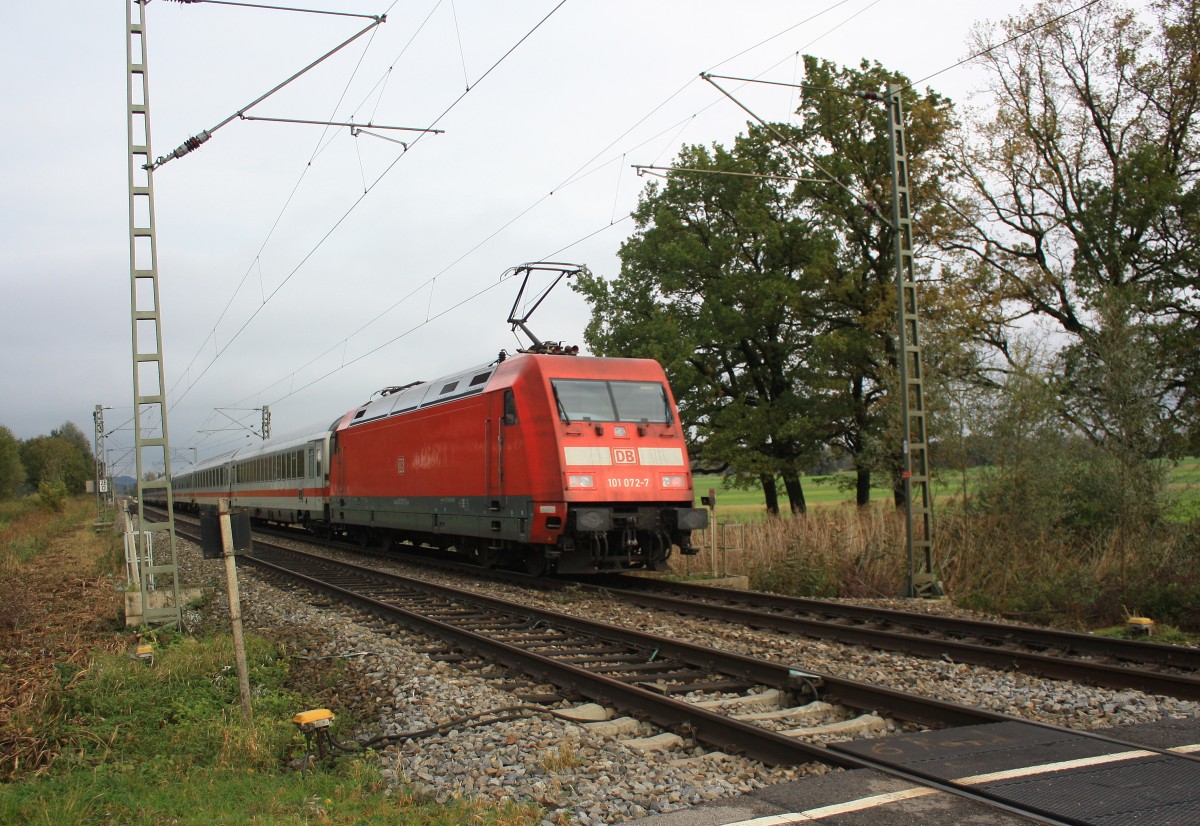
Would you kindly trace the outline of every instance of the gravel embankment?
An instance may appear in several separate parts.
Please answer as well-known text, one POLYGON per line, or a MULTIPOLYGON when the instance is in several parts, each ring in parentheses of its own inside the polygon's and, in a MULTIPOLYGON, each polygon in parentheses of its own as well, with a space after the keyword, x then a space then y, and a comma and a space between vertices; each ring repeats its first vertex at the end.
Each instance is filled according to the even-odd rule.
MULTIPOLYGON (((806 774, 830 771, 824 766, 774 769, 743 758, 710 755, 703 747, 649 755, 550 716, 537 715, 475 728, 463 727, 439 735, 387 747, 376 758, 389 781, 414 783, 442 801, 456 795, 535 801, 548 809, 544 824, 590 824, 613 823, 747 792, 806 774)), ((934 661, 787 636, 610 603, 581 593, 535 595, 509 586, 465 582, 460 578, 395 565, 398 572, 526 601, 543 607, 790 664, 794 666, 1078 728, 1093 728, 1198 716, 1200 705, 1127 691, 1111 691, 943 661, 934 661)), ((434 661, 418 650, 436 646, 430 638, 403 630, 378 630, 379 624, 346 609, 317 608, 301 595, 274 587, 243 567, 240 578, 246 626, 267 636, 285 636, 294 655, 301 657, 348 656, 347 669, 353 679, 338 692, 342 706, 369 710, 378 716, 377 727, 366 735, 419 731, 456 719, 518 704, 513 695, 500 689, 482 672, 434 661)), ((222 582, 220 561, 201 561, 189 542, 180 542, 184 582, 222 582)), ((224 590, 208 609, 215 616, 225 616, 224 590)), ((367 563, 385 569, 394 566, 373 560, 367 563)), ((644 725, 643 735, 657 733, 644 725)))

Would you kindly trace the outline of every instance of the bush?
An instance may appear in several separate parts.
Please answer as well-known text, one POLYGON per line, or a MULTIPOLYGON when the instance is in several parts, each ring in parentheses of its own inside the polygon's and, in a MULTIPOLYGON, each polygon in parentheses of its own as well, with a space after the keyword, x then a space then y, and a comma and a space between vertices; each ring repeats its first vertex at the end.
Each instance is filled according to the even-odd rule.
POLYGON ((38 497, 43 507, 56 512, 61 512, 65 509, 67 494, 67 486, 61 481, 48 482, 43 481, 38 484, 38 497))

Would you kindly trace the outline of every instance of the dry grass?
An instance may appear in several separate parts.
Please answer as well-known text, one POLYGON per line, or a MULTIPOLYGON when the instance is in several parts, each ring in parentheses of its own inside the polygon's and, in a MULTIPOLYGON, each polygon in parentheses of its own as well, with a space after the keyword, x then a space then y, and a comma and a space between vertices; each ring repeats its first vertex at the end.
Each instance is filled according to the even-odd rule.
MULTIPOLYGON (((1134 533, 1114 530, 1089 537, 1035 532, 1011 519, 964 512, 957 508, 942 508, 937 514, 934 536, 934 565, 946 590, 958 603, 1011 616, 1082 626, 1122 621, 1124 614, 1146 612, 1190 628, 1197 622, 1174 614, 1195 614, 1186 608, 1191 594, 1200 592, 1200 572, 1194 562, 1200 553, 1200 529, 1168 524, 1134 533)), ((811 510, 807 517, 763 519, 716 528, 718 544, 713 554, 711 532, 698 532, 694 538, 701 554, 674 560, 674 571, 681 574, 719 573, 748 576, 752 588, 805 596, 857 598, 899 596, 906 582, 907 560, 903 514, 883 506, 864 510, 849 506, 811 510)))
POLYGON ((78 499, 69 502, 64 513, 54 513, 26 503, 22 508, 7 502, 0 534, 0 592, 6 595, 0 607, 0 756, 0 782, 19 772, 39 771, 57 756, 58 743, 44 733, 54 727, 43 724, 55 716, 49 705, 57 689, 81 679, 89 665, 89 654, 97 648, 111 650, 117 646, 113 635, 119 608, 119 596, 111 580, 100 571, 112 552, 113 536, 99 535, 86 526, 90 500, 78 499))
POLYGON ((774 518, 716 526, 718 551, 712 552, 712 532, 698 532, 693 539, 702 550, 699 554, 676 562, 677 572, 686 574, 711 572, 748 576, 755 587, 796 592, 805 591, 817 596, 894 596, 903 584, 904 544, 903 518, 889 509, 875 508, 860 511, 852 506, 812 510, 806 518, 774 518), (736 549, 723 550, 726 545, 736 549))
POLYGON ((573 739, 567 735, 556 747, 548 749, 541 757, 539 763, 544 770, 551 773, 556 773, 577 767, 582 764, 582 759, 579 754, 577 747, 573 739))

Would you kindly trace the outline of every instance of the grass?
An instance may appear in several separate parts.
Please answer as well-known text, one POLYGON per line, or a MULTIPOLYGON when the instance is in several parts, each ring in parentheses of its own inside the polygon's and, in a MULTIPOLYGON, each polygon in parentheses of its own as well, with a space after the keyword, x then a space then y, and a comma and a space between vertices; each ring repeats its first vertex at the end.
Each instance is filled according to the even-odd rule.
POLYGON ((46 550, 49 538, 78 523, 81 511, 81 502, 72 499, 71 507, 61 513, 42 507, 36 497, 24 497, 19 499, 0 501, 0 573, 14 572, 46 550))
MULTIPOLYGON (((716 475, 696 475, 693 482, 697 498, 709 495, 709 490, 715 490, 719 514, 740 519, 766 517, 765 500, 760 486, 743 490, 723 488, 723 477, 716 475)), ((1200 517, 1200 458, 1189 457, 1173 464, 1169 470, 1167 491, 1171 499, 1170 517, 1183 523, 1200 517)), ((803 476, 801 480, 807 505, 812 509, 855 503, 854 473, 846 471, 824 476, 803 476)), ((935 469, 932 489, 935 502, 947 503, 962 497, 964 485, 963 472, 935 469)), ((894 498, 890 487, 873 485, 871 489, 871 504, 889 507, 894 498)), ((968 496, 976 492, 979 480, 987 468, 969 468, 964 479, 968 496)), ((779 494, 781 509, 786 510, 789 501, 781 484, 779 494)))
POLYGON ((1194 644, 1198 635, 1185 633, 1178 628, 1170 625, 1156 624, 1149 635, 1141 631, 1132 629, 1127 625, 1122 625, 1093 629, 1092 633, 1101 636, 1118 639, 1150 641, 1158 643, 1175 644, 1194 644))
POLYGON ((1174 521, 1185 522, 1200 519, 1200 458, 1188 458, 1178 463, 1172 468, 1168 482, 1168 492, 1173 501, 1169 515, 1174 521))
POLYGON ((550 773, 558 773, 582 765, 583 761, 579 754, 575 742, 568 735, 558 745, 547 750, 541 757, 539 763, 544 770, 550 773))
MULTIPOLYGON (((723 487, 723 477, 716 475, 696 475, 692 481, 697 497, 709 495, 709 490, 715 490, 718 510, 722 513, 731 513, 740 516, 758 515, 765 516, 765 504, 761 487, 757 486, 744 490, 723 487)), ((854 501, 855 494, 852 486, 854 475, 847 472, 826 476, 804 476, 801 480, 807 505, 813 507, 836 505, 854 501)), ((891 501, 891 491, 872 486, 871 494, 872 500, 891 501)), ((787 509, 789 500, 781 484, 779 490, 780 508, 787 509)))
POLYGON ((369 757, 341 757, 335 765, 320 765, 302 774, 288 767, 288 761, 304 755, 304 741, 289 720, 294 712, 307 707, 305 698, 287 686, 288 662, 267 642, 251 635, 247 638, 254 708, 253 722, 245 723, 240 716, 229 638, 168 638, 149 667, 121 653, 98 656, 83 673, 67 677, 48 705, 49 714, 40 723, 57 729, 57 760, 40 773, 0 787, 0 823, 241 824, 315 823, 338 824, 371 823, 434 826, 468 823, 516 826, 538 822, 537 810, 513 804, 498 807, 459 801, 442 807, 404 790, 384 795, 385 786, 369 757))

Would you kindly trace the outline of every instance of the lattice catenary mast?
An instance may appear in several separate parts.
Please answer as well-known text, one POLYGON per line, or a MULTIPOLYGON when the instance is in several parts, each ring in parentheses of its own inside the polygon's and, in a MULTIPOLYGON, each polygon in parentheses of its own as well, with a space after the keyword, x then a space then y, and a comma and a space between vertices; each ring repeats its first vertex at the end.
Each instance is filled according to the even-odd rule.
POLYGON ((137 487, 138 536, 137 541, 143 617, 146 622, 182 626, 165 389, 154 207, 145 21, 145 0, 127 0, 127 120, 131 312, 133 352, 134 446, 137 487), (165 490, 167 521, 152 523, 144 519, 144 493, 149 490, 165 490), (153 579, 161 589, 169 578, 172 595, 168 606, 150 607, 148 583, 153 579), (146 479, 148 468, 163 468, 162 476, 153 480, 146 479), (152 534, 166 537, 168 547, 151 541, 152 534), (151 557, 152 544, 158 544, 158 560, 151 557), (166 549, 169 561, 163 559, 166 549))
POLYGON ((898 306, 898 357, 900 393, 902 448, 902 472, 906 513, 907 578, 905 596, 912 598, 938 596, 943 592, 933 567, 933 519, 924 395, 924 377, 917 290, 914 268, 906 144, 900 86, 890 83, 885 102, 888 112, 889 158, 892 182, 892 224, 895 231, 895 257, 898 306))

